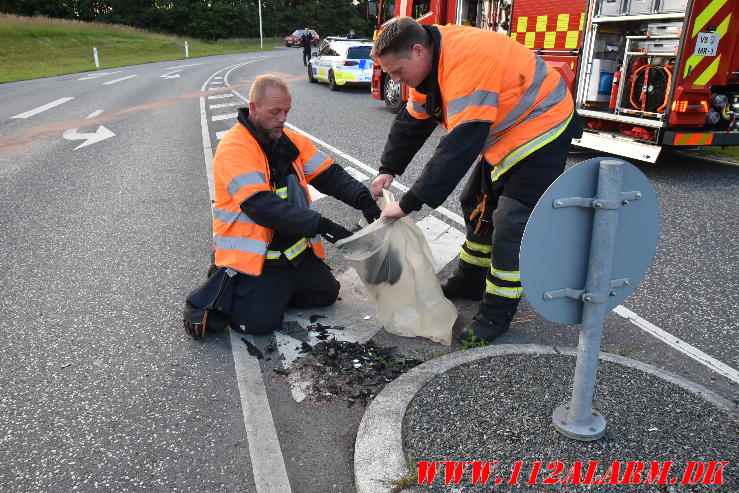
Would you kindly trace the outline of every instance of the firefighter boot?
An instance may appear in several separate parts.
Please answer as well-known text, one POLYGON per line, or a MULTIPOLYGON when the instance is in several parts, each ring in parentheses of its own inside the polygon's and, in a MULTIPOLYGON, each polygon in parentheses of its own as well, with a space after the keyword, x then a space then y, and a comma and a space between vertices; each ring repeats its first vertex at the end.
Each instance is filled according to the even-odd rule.
POLYGON ((508 330, 516 310, 495 312, 495 315, 482 313, 486 311, 482 305, 480 310, 466 326, 463 331, 462 339, 470 339, 474 336, 487 342, 491 342, 508 330))
POLYGON ((450 298, 458 298, 478 301, 482 299, 485 291, 485 278, 488 268, 475 266, 460 260, 453 274, 445 281, 440 284, 445 297, 450 298))

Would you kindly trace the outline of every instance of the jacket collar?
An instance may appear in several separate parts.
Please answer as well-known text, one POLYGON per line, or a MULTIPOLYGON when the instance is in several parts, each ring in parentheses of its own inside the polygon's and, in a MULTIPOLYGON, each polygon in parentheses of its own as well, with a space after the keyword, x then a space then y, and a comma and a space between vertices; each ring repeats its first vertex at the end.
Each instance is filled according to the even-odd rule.
POLYGON ((258 131, 248 119, 249 111, 248 107, 238 108, 237 119, 238 123, 242 124, 252 135, 259 144, 265 154, 270 162, 275 158, 277 154, 284 154, 291 162, 296 160, 300 153, 297 147, 287 135, 283 132, 282 136, 276 141, 271 140, 262 135, 264 134, 258 131))

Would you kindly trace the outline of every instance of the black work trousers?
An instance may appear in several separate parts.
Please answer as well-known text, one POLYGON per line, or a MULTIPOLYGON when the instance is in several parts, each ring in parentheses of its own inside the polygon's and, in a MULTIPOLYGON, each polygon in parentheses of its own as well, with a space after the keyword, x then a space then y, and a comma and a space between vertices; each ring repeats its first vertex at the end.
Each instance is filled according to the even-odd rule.
POLYGON ((520 281, 519 260, 520 245, 525 227, 533 208, 551 183, 563 172, 573 137, 580 135, 581 129, 579 121, 575 115, 566 129, 555 139, 517 163, 495 180, 491 181, 491 165, 482 158, 476 166, 460 197, 461 206, 466 224, 466 240, 460 253, 460 269, 468 274, 471 280, 485 276, 485 292, 480 309, 481 313, 494 320, 503 320, 513 318, 523 292, 520 281), (475 234, 475 224, 471 223, 469 217, 480 201, 483 193, 487 195, 487 210, 493 214, 488 218, 492 225, 485 233, 475 234))
POLYGON ((311 57, 311 54, 310 47, 306 48, 303 48, 303 62, 307 67, 307 64, 311 57))
POLYGON ((299 265, 265 266, 261 275, 257 277, 240 274, 236 276, 234 291, 228 325, 234 330, 252 334, 265 334, 280 329, 284 314, 288 307, 299 308, 311 308, 332 305, 338 298, 340 285, 327 265, 309 250, 299 265))

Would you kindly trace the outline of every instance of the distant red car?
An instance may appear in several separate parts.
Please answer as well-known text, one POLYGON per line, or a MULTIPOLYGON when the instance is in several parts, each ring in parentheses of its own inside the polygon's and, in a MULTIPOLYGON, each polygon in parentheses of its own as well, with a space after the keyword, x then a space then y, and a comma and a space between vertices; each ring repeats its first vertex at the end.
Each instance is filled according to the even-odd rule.
MULTIPOLYGON (((285 44, 287 47, 296 46, 300 46, 300 41, 301 37, 304 33, 304 29, 300 29, 295 31, 290 35, 286 36, 284 39, 285 44)), ((319 36, 317 32, 313 30, 309 30, 312 36, 312 46, 318 46, 319 36)))

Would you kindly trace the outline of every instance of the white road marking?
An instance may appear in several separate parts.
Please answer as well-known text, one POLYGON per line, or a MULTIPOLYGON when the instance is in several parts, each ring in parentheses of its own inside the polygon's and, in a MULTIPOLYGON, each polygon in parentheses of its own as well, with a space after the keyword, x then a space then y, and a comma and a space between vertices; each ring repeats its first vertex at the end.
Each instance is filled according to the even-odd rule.
POLYGON ((209 106, 209 109, 215 109, 227 107, 237 106, 242 104, 243 103, 237 101, 237 102, 222 103, 218 104, 213 104, 209 106))
POLYGON ((10 117, 12 119, 23 119, 31 117, 50 109, 65 103, 74 99, 74 97, 63 97, 51 102, 33 109, 27 111, 23 113, 10 117))
POLYGON ((63 134, 63 138, 67 140, 86 140, 73 150, 76 150, 115 136, 116 134, 103 126, 99 126, 94 133, 79 133, 77 128, 66 130, 63 134))
POLYGON ((435 271, 438 272, 441 270, 458 255, 461 246, 465 239, 465 234, 454 227, 439 219, 430 215, 417 222, 417 226, 421 229, 425 236, 435 260, 435 271))
POLYGON ((312 200, 312 202, 316 202, 322 198, 326 197, 326 195, 320 192, 311 185, 308 185, 309 189, 310 196, 312 200))
POLYGON ((228 114, 214 115, 211 117, 211 121, 219 121, 223 120, 234 119, 237 117, 237 113, 230 113, 228 114))
POLYGON ((92 74, 89 75, 78 79, 79 80, 86 80, 93 79, 118 73, 120 73, 123 71, 114 71, 112 72, 104 72, 92 74))
POLYGON ((248 353, 246 346, 240 339, 243 337, 253 343, 250 337, 241 335, 230 330, 230 337, 236 375, 241 401, 254 481, 257 493, 282 493, 291 491, 290 485, 269 404, 262 376, 259 361, 248 353))
POLYGON ((217 80, 221 80, 224 78, 221 76, 217 76, 212 78, 214 81, 217 80))
POLYGON ((96 117, 102 113, 104 112, 102 111, 104 110, 100 109, 89 114, 86 118, 87 119, 95 118, 96 117))
POLYGON ((712 370, 724 376, 739 384, 739 372, 727 365, 703 352, 686 342, 660 328, 637 315, 620 304, 613 311, 618 315, 628 320, 633 324, 679 351, 712 370))
POLYGON ((223 130, 225 131, 220 131, 216 132, 216 139, 220 141, 223 137, 228 131, 229 130, 223 130))
POLYGON ((359 181, 364 181, 369 179, 369 176, 365 175, 354 168, 347 166, 346 165, 345 169, 349 175, 350 175, 359 181))
POLYGON ((226 93, 224 94, 220 94, 209 96, 208 97, 209 100, 219 99, 230 98, 235 96, 232 94, 226 93))
POLYGON ((189 67, 192 66, 196 66, 201 64, 203 63, 196 63, 192 64, 189 64, 171 67, 166 68, 163 70, 171 70, 179 68, 189 67))
POLYGON ((138 75, 131 75, 116 79, 103 83, 103 85, 109 85, 114 84, 121 81, 133 78, 138 77, 138 75))
POLYGON ((164 74, 160 76, 160 78, 167 79, 169 79, 178 78, 182 76, 178 73, 181 72, 181 69, 173 71, 164 74))

